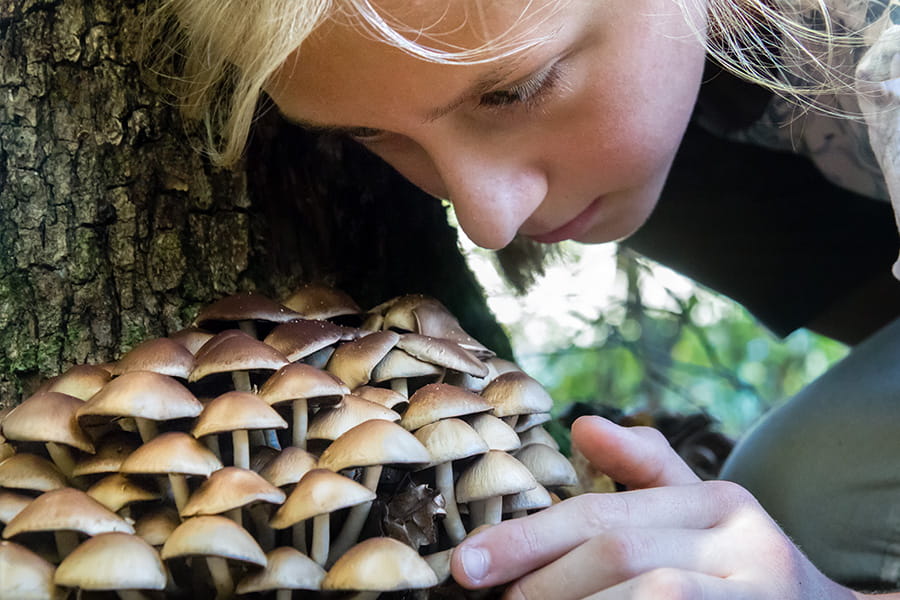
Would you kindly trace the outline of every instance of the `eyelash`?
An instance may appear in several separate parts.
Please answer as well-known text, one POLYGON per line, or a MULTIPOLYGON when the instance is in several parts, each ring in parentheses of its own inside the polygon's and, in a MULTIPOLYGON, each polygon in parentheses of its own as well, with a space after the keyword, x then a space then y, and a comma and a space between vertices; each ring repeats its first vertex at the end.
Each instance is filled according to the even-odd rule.
POLYGON ((493 109, 520 105, 528 109, 538 107, 549 93, 556 89, 561 80, 561 64, 557 62, 533 77, 508 89, 490 92, 481 96, 478 106, 493 109))

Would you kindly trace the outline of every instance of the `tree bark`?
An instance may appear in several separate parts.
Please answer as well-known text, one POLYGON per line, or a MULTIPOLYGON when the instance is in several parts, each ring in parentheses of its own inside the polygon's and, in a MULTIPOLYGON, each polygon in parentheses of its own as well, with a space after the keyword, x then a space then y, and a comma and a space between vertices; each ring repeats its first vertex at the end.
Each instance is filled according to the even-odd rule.
POLYGON ((130 0, 0 0, 0 408, 18 403, 43 379, 71 365, 112 360, 144 339, 164 335, 187 325, 201 306, 235 291, 256 290, 279 299, 304 281, 324 281, 351 293, 364 308, 402 293, 427 293, 445 302, 472 335, 508 358, 509 344, 487 308, 481 291, 459 254, 456 237, 440 204, 417 191, 384 165, 343 140, 313 137, 284 124, 273 110, 261 118, 244 164, 233 170, 216 168, 203 158, 194 125, 182 121, 170 98, 140 69, 145 3, 130 0))

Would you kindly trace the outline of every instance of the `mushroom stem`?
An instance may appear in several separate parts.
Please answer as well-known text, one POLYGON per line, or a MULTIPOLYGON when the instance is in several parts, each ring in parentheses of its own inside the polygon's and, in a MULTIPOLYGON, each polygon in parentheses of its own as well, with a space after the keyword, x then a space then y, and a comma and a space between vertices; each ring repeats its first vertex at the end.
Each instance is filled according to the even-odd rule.
POLYGON ((213 452, 220 461, 222 457, 221 452, 219 441, 217 435, 206 435, 205 440, 206 446, 213 452))
POLYGON ((242 508, 239 507, 226 511, 225 516, 226 516, 240 526, 243 527, 242 508))
POLYGON ((484 514, 482 524, 491 525, 499 524, 502 519, 502 496, 494 496, 483 501, 484 505, 484 514))
POLYGON ((78 534, 74 531, 70 530, 54 530, 54 536, 57 548, 58 556, 60 562, 70 554, 79 544, 78 534))
POLYGON ((173 496, 179 515, 181 514, 188 500, 189 494, 186 478, 185 476, 173 473, 169 473, 168 476, 169 482, 172 490, 173 496))
POLYGON ((143 443, 147 443, 153 439, 158 435, 158 428, 156 422, 150 419, 135 417, 136 425, 143 443))
POLYGON ((207 556, 206 561, 216 589, 216 600, 224 600, 233 597, 234 591, 234 582, 225 558, 213 556, 207 556))
POLYGON ((445 502, 445 508, 446 516, 444 520, 444 526, 454 545, 458 544, 466 537, 466 531, 461 519, 455 497, 452 462, 447 462, 438 464, 435 471, 436 487, 443 497, 445 502))
POLYGON ((305 522, 301 521, 292 526, 292 542, 294 547, 298 550, 304 553, 307 553, 306 534, 306 529, 305 522))
POLYGON ((232 371, 232 381, 236 391, 251 391, 251 384, 248 371, 232 371))
POLYGON ((313 518, 313 533, 311 553, 310 556, 315 562, 324 567, 328 559, 330 536, 330 513, 326 513, 317 515, 313 518))
POLYGON ((306 440, 308 424, 308 403, 306 399, 295 399, 292 404, 292 441, 294 446, 304 449, 306 449, 306 440))
POLYGON ((51 458, 54 463, 68 480, 72 480, 72 475, 75 465, 75 461, 69 449, 64 445, 54 442, 46 442, 45 446, 51 458))
POLYGON ((234 466, 246 469, 250 468, 249 438, 247 430, 236 430, 232 432, 233 450, 233 462, 234 466))
MULTIPOLYGON (((362 530, 371 508, 372 501, 367 501, 352 507, 342 528, 331 548, 329 559, 329 564, 333 562, 357 542, 359 535, 362 530)), ((383 469, 383 465, 373 465, 365 468, 363 482, 364 486, 375 492, 383 469)))

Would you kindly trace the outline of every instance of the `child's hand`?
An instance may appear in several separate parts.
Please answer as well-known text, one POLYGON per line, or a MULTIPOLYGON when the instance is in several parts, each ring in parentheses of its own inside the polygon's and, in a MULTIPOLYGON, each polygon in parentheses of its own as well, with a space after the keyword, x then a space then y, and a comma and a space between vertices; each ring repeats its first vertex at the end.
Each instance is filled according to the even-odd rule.
POLYGON ((583 417, 573 424, 573 441, 594 465, 630 489, 626 492, 577 496, 525 518, 506 521, 469 538, 454 552, 452 563, 454 577, 465 587, 487 587, 512 581, 505 599, 554 600, 592 598, 740 600, 759 599, 852 599, 860 596, 829 580, 804 557, 746 490, 729 482, 701 482, 655 429, 643 428, 622 428, 598 417, 583 417))

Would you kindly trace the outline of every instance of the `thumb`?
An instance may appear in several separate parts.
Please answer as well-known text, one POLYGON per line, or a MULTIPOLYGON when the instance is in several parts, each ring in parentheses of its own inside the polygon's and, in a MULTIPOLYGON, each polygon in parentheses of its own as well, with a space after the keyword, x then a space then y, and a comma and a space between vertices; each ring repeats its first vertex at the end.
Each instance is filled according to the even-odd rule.
POLYGON ((648 427, 621 427, 603 418, 594 416, 583 416, 572 424, 572 442, 594 467, 630 489, 637 489, 696 483, 701 480, 676 453, 658 430, 648 427))

